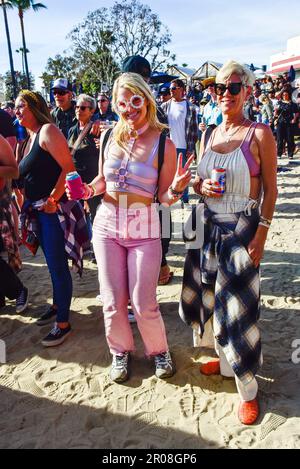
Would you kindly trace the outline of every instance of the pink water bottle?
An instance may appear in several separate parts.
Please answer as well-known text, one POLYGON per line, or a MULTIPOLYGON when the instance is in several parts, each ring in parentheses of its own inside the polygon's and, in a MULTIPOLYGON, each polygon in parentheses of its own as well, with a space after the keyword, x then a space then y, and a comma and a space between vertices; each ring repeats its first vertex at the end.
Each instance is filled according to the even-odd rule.
POLYGON ((71 199, 76 200, 80 200, 83 196, 84 191, 83 188, 83 183, 81 178, 79 174, 75 171, 71 172, 66 175, 66 184, 70 192, 71 199))

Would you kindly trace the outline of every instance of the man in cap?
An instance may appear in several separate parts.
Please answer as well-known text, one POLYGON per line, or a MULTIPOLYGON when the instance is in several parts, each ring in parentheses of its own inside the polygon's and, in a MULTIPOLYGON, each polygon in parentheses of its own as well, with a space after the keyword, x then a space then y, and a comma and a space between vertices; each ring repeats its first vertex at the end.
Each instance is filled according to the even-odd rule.
POLYGON ((53 119, 55 123, 60 129, 63 133, 66 138, 68 137, 68 132, 71 127, 76 123, 75 110, 75 104, 72 100, 73 95, 72 88, 72 84, 65 78, 57 78, 53 83, 51 90, 53 94, 55 101, 56 107, 51 114, 53 119))
POLYGON ((147 59, 139 55, 136 55, 132 56, 128 56, 124 61, 122 67, 122 73, 130 72, 131 73, 136 73, 142 76, 147 83, 149 83, 151 75, 151 68, 150 64, 147 59))
POLYGON ((168 99, 171 99, 171 96, 169 87, 164 86, 162 87, 161 87, 158 94, 159 96, 160 103, 162 104, 170 100, 168 99))
MULTIPOLYGON (((72 85, 68 79, 64 78, 59 78, 54 81, 51 90, 54 96, 56 107, 51 113, 53 119, 55 123, 63 133, 66 139, 68 139, 68 133, 71 127, 75 125, 77 121, 75 115, 75 102, 72 100, 73 96, 72 85)), ((90 133, 98 138, 101 132, 100 125, 100 121, 94 121, 90 133)))

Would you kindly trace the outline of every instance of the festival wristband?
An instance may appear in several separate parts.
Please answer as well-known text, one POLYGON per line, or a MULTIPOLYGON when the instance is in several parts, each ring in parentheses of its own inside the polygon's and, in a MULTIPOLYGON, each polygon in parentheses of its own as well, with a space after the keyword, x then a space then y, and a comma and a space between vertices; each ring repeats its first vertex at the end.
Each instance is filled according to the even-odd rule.
POLYGON ((181 192, 176 191, 171 187, 173 186, 169 186, 168 190, 168 194, 171 199, 174 199, 179 198, 183 195, 183 191, 181 192))
POLYGON ((50 201, 50 203, 57 205, 58 203, 54 198, 53 196, 49 196, 47 200, 48 201, 50 201))
POLYGON ((261 224, 269 228, 271 224, 272 220, 270 219, 268 219, 262 216, 260 216, 259 221, 260 219, 259 224, 261 224))
POLYGON ((258 224, 259 226, 263 226, 268 229, 270 228, 270 225, 266 223, 265 223, 262 221, 261 220, 258 224))

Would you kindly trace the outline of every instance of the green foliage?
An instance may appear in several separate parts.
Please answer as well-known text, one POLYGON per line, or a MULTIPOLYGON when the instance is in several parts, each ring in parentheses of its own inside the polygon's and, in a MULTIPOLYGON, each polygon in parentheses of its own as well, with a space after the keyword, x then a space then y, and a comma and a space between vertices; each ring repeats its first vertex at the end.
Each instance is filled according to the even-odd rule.
POLYGON ((171 35, 169 31, 161 22, 157 14, 153 13, 148 5, 144 5, 138 0, 117 0, 111 8, 102 8, 88 13, 87 17, 79 24, 73 28, 67 37, 72 40, 72 56, 64 56, 58 55, 53 59, 49 58, 45 72, 41 76, 47 89, 51 80, 58 77, 66 77, 71 80, 76 79, 78 83, 82 83, 84 92, 94 94, 99 91, 104 83, 110 88, 120 72, 120 68, 123 61, 128 55, 141 55, 147 58, 151 64, 153 70, 165 67, 176 58, 167 50, 167 46, 171 41, 171 35))
MULTIPOLYGON (((8 71, 3 75, 4 86, 5 100, 12 100, 13 98, 13 88, 11 75, 10 71, 8 71)), ((27 89, 27 79, 26 74, 23 73, 19 71, 15 71, 16 87, 17 93, 18 93, 23 89, 27 89)), ((34 77, 31 73, 30 76, 30 80, 31 84, 34 89, 34 77)))

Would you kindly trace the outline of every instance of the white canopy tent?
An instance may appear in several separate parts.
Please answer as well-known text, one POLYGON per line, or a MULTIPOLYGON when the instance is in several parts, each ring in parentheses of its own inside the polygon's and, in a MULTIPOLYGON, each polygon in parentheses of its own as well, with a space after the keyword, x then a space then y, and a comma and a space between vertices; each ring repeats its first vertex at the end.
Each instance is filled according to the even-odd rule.
POLYGON ((205 78, 211 77, 215 77, 218 71, 222 66, 222 64, 220 63, 215 62, 211 61, 206 61, 208 62, 203 63, 200 68, 198 68, 192 77, 192 80, 201 80, 205 78))

